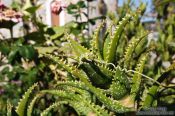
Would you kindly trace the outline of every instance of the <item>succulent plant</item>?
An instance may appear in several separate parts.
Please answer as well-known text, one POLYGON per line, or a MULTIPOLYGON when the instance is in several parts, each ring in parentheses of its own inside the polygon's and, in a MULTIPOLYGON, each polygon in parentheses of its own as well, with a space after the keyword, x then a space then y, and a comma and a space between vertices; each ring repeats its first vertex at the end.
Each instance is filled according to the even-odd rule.
MULTIPOLYGON (((141 39, 145 38, 145 33, 143 36, 131 39, 128 45, 125 50, 124 59, 116 59, 116 51, 119 44, 120 36, 124 29, 123 27, 133 19, 134 15, 128 14, 122 19, 116 27, 113 32, 110 25, 109 28, 104 39, 104 43, 100 43, 99 33, 103 26, 103 22, 99 25, 94 34, 93 38, 91 42, 91 48, 89 49, 81 45, 76 41, 70 38, 70 36, 66 34, 67 40, 73 52, 73 56, 67 58, 74 60, 74 63, 68 63, 68 60, 51 54, 44 54, 47 58, 63 68, 69 75, 65 81, 58 81, 54 88, 46 90, 41 90, 36 92, 36 94, 32 95, 32 91, 36 88, 37 84, 33 85, 24 95, 24 96, 20 101, 16 109, 16 113, 20 116, 26 115, 31 116, 36 102, 40 102, 38 99, 45 95, 49 94, 58 97, 54 103, 40 113, 43 116, 47 115, 52 109, 67 105, 71 107, 75 110, 77 115, 88 115, 93 114, 101 116, 103 115, 106 116, 118 113, 123 113, 136 111, 142 108, 152 107, 153 98, 151 98, 150 93, 156 95, 158 90, 161 85, 162 80, 162 76, 157 80, 151 79, 142 73, 144 68, 145 63, 147 60, 149 50, 144 53, 140 54, 140 58, 138 58, 134 69, 130 69, 128 68, 130 64, 134 59, 132 59, 132 54, 134 54, 136 46, 138 45, 141 39), (149 92, 140 96, 146 99, 143 101, 138 100, 138 96, 142 93, 142 85, 146 85, 142 77, 146 77, 148 79, 152 81, 151 86, 147 91, 149 92), (35 96, 31 101, 29 98, 29 96, 35 96), (138 101, 141 103, 137 103, 138 101), (141 106, 137 106, 141 104, 141 106)), ((167 73, 175 67, 171 67, 165 72, 167 73)))
MULTIPOLYGON (((20 101, 19 101, 15 111, 12 105, 8 102, 7 109, 7 116, 17 115, 21 116, 28 115, 26 116, 39 115, 44 116, 57 114, 62 115, 67 115, 72 113, 76 115, 90 115, 105 116, 121 114, 128 114, 142 110, 147 110, 152 107, 156 107, 160 106, 158 97, 166 102, 169 96, 164 99, 163 98, 166 92, 161 91, 174 91, 174 85, 165 85, 164 82, 170 75, 175 67, 174 63, 162 72, 151 77, 145 75, 145 68, 148 70, 146 66, 151 48, 144 49, 143 45, 143 40, 146 40, 148 33, 143 28, 139 22, 139 13, 130 13, 124 16, 124 12, 120 18, 120 22, 116 21, 109 26, 103 37, 101 33, 105 22, 103 21, 96 29, 92 38, 90 47, 81 45, 78 40, 72 39, 70 35, 66 33, 64 34, 71 53, 67 53, 67 49, 63 50, 65 54, 45 54, 46 50, 41 47, 38 48, 43 52, 38 51, 49 63, 54 64, 54 69, 58 68, 62 70, 67 74, 63 80, 56 80, 57 82, 48 88, 43 89, 39 89, 42 84, 41 82, 35 84, 29 88, 20 101), (136 29, 134 25, 133 20, 136 20, 138 28, 136 29), (130 42, 123 42, 125 38, 130 42)), ((24 54, 22 49, 19 50, 23 56, 28 57, 28 54, 24 54)), ((145 10, 145 6, 141 5, 141 10, 145 10)), ((168 30, 172 30, 170 26, 168 30)))

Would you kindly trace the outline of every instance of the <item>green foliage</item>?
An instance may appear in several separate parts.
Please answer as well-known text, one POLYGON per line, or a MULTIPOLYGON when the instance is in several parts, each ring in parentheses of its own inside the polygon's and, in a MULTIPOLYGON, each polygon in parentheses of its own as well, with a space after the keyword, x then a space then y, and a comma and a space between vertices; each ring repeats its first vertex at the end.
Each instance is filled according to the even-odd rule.
POLYGON ((93 17, 89 16, 92 14, 89 12, 92 12, 91 9, 94 10, 94 7, 90 4, 94 4, 90 2, 93 2, 97 0, 92 0, 88 1, 90 0, 84 1, 85 0, 80 0, 75 3, 70 3, 66 9, 68 14, 72 16, 73 18, 71 23, 75 24, 73 25, 75 26, 69 27, 71 28, 67 30, 71 32, 70 33, 74 34, 75 37, 80 39, 80 43, 84 44, 85 46, 89 46, 89 40, 91 37, 90 33, 91 27, 95 25, 98 20, 101 20, 107 18, 104 16, 97 16, 93 17))
POLYGON ((83 54, 82 53, 88 54, 86 53, 90 52, 85 48, 83 46, 79 45, 79 42, 78 44, 75 40, 74 42, 68 35, 68 38, 67 38, 70 44, 71 48, 75 50, 76 51, 74 51, 78 58, 79 57, 83 54))
MULTIPOLYGON (((105 26, 106 22, 104 21, 99 24, 92 37, 91 44, 89 44, 89 40, 83 41, 85 34, 82 35, 82 30, 87 29, 89 23, 93 23, 95 19, 91 20, 85 12, 80 12, 84 9, 88 8, 88 4, 85 4, 85 1, 80 1, 75 4, 70 4, 67 9, 68 13, 73 15, 77 20, 60 27, 48 27, 39 22, 35 16, 35 12, 40 6, 33 6, 30 0, 27 0, 22 10, 25 14, 24 18, 25 22, 32 18, 32 23, 36 25, 37 29, 36 32, 28 33, 22 38, 14 38, 14 40, 5 40, 0 43, 0 50, 2 54, 0 59, 4 59, 0 63, 4 65, 4 66, 0 72, 0 78, 3 83, 0 83, 0 89, 5 90, 6 94, 2 94, 2 101, 5 100, 10 99, 7 106, 7 116, 16 115, 22 116, 25 115, 29 116, 36 115, 40 115, 44 116, 51 115, 92 115, 103 116, 118 115, 122 114, 125 115, 142 110, 146 110, 152 107, 158 107, 164 105, 171 105, 175 102, 173 93, 175 93, 173 84, 169 84, 173 76, 174 64, 173 64, 168 68, 163 68, 158 65, 151 67, 148 62, 150 49, 146 50, 149 46, 158 48, 156 52, 161 53, 161 62, 166 61, 170 59, 174 50, 169 47, 173 46, 174 14, 163 26, 164 30, 159 29, 160 33, 160 38, 157 45, 151 42, 151 44, 147 44, 146 36, 149 35, 140 22, 140 16, 145 12, 145 4, 141 4, 139 8, 135 11, 134 11, 128 7, 133 6, 128 3, 123 6, 125 8, 119 8, 117 12, 119 13, 118 17, 112 16, 110 17, 113 21, 102 37, 101 33, 105 26), (88 18, 87 22, 82 22, 81 19, 82 14, 88 18), (19 101, 15 112, 11 104, 12 102, 15 106, 15 102, 19 101), (28 42, 34 39, 35 45, 29 45, 28 42), (26 91, 20 100, 17 98, 25 91, 26 91), (9 96, 15 92, 13 101, 9 96), (75 34, 76 39, 72 39, 72 34, 75 34), (16 81, 21 83, 14 84, 16 81), (38 81, 38 84, 32 84, 38 81), (25 90, 30 86, 31 86, 27 91, 25 90), (151 71, 155 73, 151 75, 151 71)), ((19 10, 18 4, 13 3, 13 7, 19 10)), ((4 104, 0 104, 0 108, 4 104)))
POLYGON ((148 34, 143 35, 141 38, 134 38, 134 37, 131 39, 127 49, 126 49, 124 57, 124 67, 127 68, 128 67, 133 55, 134 51, 139 43, 143 38, 146 38, 144 37, 148 34))
POLYGON ((128 13, 122 20, 122 21, 118 23, 120 24, 116 27, 116 31, 114 31, 114 33, 111 39, 109 44, 109 48, 106 49, 108 49, 107 52, 107 56, 104 56, 104 59, 108 62, 113 62, 115 57, 114 51, 115 53, 117 46, 117 45, 119 41, 121 35, 121 31, 122 32, 124 28, 123 28, 127 23, 131 17, 128 13))
MULTIPOLYGON (((163 1, 158 0, 154 0, 153 3, 155 6, 155 11, 157 14, 157 31, 158 35, 157 37, 157 41, 152 40, 150 46, 157 48, 152 52, 156 56, 153 61, 152 64, 147 67, 147 75, 164 84, 170 86, 174 86, 174 83, 170 82, 174 79, 174 71, 167 71, 170 69, 175 70, 172 68, 174 64, 174 47, 170 46, 174 43, 175 32, 174 34, 175 25, 173 20, 175 19, 174 10, 174 2, 172 1, 167 0, 163 1), (154 71, 154 75, 152 72, 152 69, 154 71), (166 62, 169 65, 165 65, 166 62), (163 20, 163 22, 160 21, 163 20)), ((174 105, 173 105, 175 102, 172 100, 173 98, 174 97, 170 95, 175 93, 171 92, 171 93, 166 92, 170 89, 174 90, 174 88, 172 87, 168 88, 164 88, 159 86, 154 83, 154 85, 146 90, 145 93, 148 93, 147 96, 144 96, 143 105, 144 103, 143 108, 147 109, 151 106, 156 103, 156 104, 168 107, 166 108, 171 110, 174 105), (166 99, 168 99, 166 97, 162 97, 163 94, 165 94, 173 101, 170 103, 168 103, 166 99), (165 91, 160 91, 163 89, 165 91)))
POLYGON ((141 74, 143 71, 145 62, 146 62, 148 55, 149 54, 144 54, 140 57, 139 62, 137 65, 135 70, 136 72, 133 77, 132 82, 133 85, 132 86, 131 90, 132 98, 135 99, 137 95, 138 94, 140 89, 141 79, 142 75, 141 74))
POLYGON ((100 32, 103 27, 105 22, 102 22, 97 28, 95 31, 93 36, 95 37, 93 37, 94 41, 93 39, 91 43, 93 48, 92 48, 95 54, 97 51, 98 55, 98 56, 101 60, 103 57, 103 50, 101 46, 102 46, 100 42, 100 38, 99 35, 100 37, 100 32), (93 46, 93 44, 94 44, 94 45, 93 46))
MULTIPOLYGON (((161 85, 160 87, 157 83, 153 83, 152 87, 148 88, 150 89, 148 90, 144 100, 143 99, 143 104, 142 108, 145 109, 147 109, 153 105, 153 103, 156 99, 154 98, 158 97, 158 92, 161 87, 161 85)), ((171 71, 175 69, 175 64, 173 64, 167 69, 166 70, 162 75, 161 73, 161 76, 157 78, 157 81, 160 83, 162 83, 165 79, 171 72, 171 71)), ((172 90, 174 87, 175 86, 172 86, 172 90)), ((170 87, 171 89, 171 84, 170 87)))
POLYGON ((0 42, 0 51, 5 60, 0 62, 0 64, 2 67, 0 73, 0 79, 3 84, 3 82, 6 84, 0 85, 0 86, 3 91, 4 89, 5 94, 2 94, 1 100, 7 101, 8 98, 13 104, 16 104, 17 103, 17 99, 19 99, 20 95, 25 92, 27 88, 31 86, 32 84, 36 82, 41 81, 47 85, 47 81, 51 80, 48 78, 51 73, 51 70, 49 73, 49 70, 43 62, 41 58, 40 59, 37 52, 32 45, 26 45, 24 39, 19 39, 14 41, 12 43, 5 40, 0 42), (13 94, 13 96, 10 95, 13 94), (13 90, 15 89, 16 91, 13 90))
POLYGON ((41 113, 41 116, 47 116, 51 109, 52 110, 54 108, 56 108, 62 104, 67 104, 67 102, 65 101, 62 101, 55 103, 51 105, 41 113))
MULTIPOLYGON (((100 36, 96 33, 92 41, 97 44, 92 44, 94 49, 90 50, 81 45, 76 41, 72 39, 67 35, 66 36, 68 42, 72 50, 73 56, 69 58, 76 62, 74 65, 66 59, 58 57, 54 55, 49 54, 45 55, 45 56, 68 72, 72 78, 67 78, 65 82, 58 82, 56 88, 48 90, 41 90, 38 94, 50 94, 58 97, 56 102, 48 107, 47 109, 43 111, 42 115, 46 114, 53 109, 57 108, 58 106, 61 107, 61 104, 67 104, 75 110, 78 115, 86 115, 92 113, 98 115, 109 115, 108 112, 122 113, 134 111, 138 110, 134 108, 135 101, 135 97, 140 91, 139 87, 142 82, 141 81, 142 74, 146 58, 145 54, 141 55, 140 59, 136 67, 135 71, 132 70, 122 69, 121 66, 113 64, 113 62, 105 61, 105 59, 99 59, 98 55, 94 54, 96 50, 100 50, 98 44, 97 38, 100 36), (129 75, 134 71, 134 75, 129 75), (127 103, 123 103, 126 99, 127 103), (128 78, 133 78, 132 81, 128 78), (107 112, 104 110, 106 108, 107 112)), ((120 25, 125 25, 129 20, 132 16, 126 15, 127 20, 126 22, 125 18, 119 23, 119 30, 114 30, 113 36, 109 38, 111 42, 108 47, 113 48, 110 46, 116 46, 115 49, 110 49, 108 50, 115 50, 110 53, 115 53, 118 44, 113 44, 118 42, 111 40, 116 39, 120 39, 119 36, 122 32, 120 28, 123 26, 120 25)), ((30 110, 30 115, 32 112, 32 108, 36 101, 37 97, 33 97, 35 98, 31 101, 30 110)), ((115 59, 115 55, 110 55, 111 59, 115 59)), ((137 44, 134 43, 132 49, 136 48, 137 44)), ((128 48, 126 46, 126 51, 128 48)), ((130 46, 130 42, 128 46, 130 46)), ((104 50, 104 48, 101 49, 104 50)), ((134 50, 131 51, 134 52, 134 50)), ((98 30, 99 32, 99 27, 98 30)))
POLYGON ((130 88, 130 83, 128 79, 128 75, 127 77, 126 73, 122 72, 119 68, 116 68, 115 74, 111 85, 110 86, 109 91, 114 98, 117 99, 121 99, 123 97, 129 92, 130 88))
MULTIPOLYGON (((24 36, 16 38, 14 37, 14 33, 12 29, 14 25, 18 24, 18 22, 10 22, 5 20, 1 20, 0 23, 0 28, 5 28, 10 30, 11 38, 2 37, 0 41, 0 97, 0 115, 4 115, 6 114, 6 110, 7 102, 8 101, 12 104, 16 105, 22 94, 31 86, 35 83, 38 82, 44 86, 41 87, 45 87, 47 88, 49 82, 51 82, 53 75, 53 71, 52 73, 48 66, 47 68, 47 63, 45 62, 44 61, 43 57, 39 57, 38 51, 35 49, 34 45, 31 45, 29 41, 33 40, 35 41, 32 41, 36 46, 45 44, 47 39, 46 39, 48 35, 50 36, 54 34, 56 29, 52 29, 46 28, 46 25, 40 23, 36 17, 35 13, 36 11, 40 6, 33 6, 33 5, 30 0, 25 3, 21 4, 20 1, 19 1, 14 0, 12 4, 12 8, 7 8, 4 10, 12 10, 19 13, 17 17, 14 18, 20 17, 24 25, 23 25, 19 28, 23 29, 24 35, 24 36), (34 32, 29 33, 29 22, 38 29, 34 32), (48 30, 51 31, 51 29, 53 33, 49 33, 48 30), (22 16, 19 16, 21 12, 22 16)), ((14 115, 13 113, 12 111, 12 115, 14 115)), ((58 35, 57 38, 59 37, 58 35)))
POLYGON ((25 92, 24 96, 23 96, 21 100, 20 98, 20 103, 19 101, 17 108, 16 106, 16 111, 19 116, 24 116, 25 112, 25 108, 27 103, 30 96, 30 95, 35 88, 36 86, 37 88, 37 84, 35 84, 26 91, 28 92, 25 92))
POLYGON ((38 97, 39 98, 43 95, 41 94, 37 94, 33 99, 28 106, 27 111, 27 116, 32 116, 32 111, 33 113, 34 106, 36 102, 37 99, 38 101, 38 97))

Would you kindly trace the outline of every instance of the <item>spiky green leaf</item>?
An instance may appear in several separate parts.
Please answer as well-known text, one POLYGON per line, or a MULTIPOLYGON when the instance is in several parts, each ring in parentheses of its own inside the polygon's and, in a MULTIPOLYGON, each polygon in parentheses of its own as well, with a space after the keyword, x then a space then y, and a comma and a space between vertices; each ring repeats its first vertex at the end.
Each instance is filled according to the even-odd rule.
POLYGON ((22 99, 20 99, 19 103, 18 101, 18 106, 16 107, 16 111, 19 116, 24 116, 25 114, 25 112, 28 100, 29 100, 30 95, 32 92, 38 85, 36 82, 35 84, 28 89, 22 97, 22 99))

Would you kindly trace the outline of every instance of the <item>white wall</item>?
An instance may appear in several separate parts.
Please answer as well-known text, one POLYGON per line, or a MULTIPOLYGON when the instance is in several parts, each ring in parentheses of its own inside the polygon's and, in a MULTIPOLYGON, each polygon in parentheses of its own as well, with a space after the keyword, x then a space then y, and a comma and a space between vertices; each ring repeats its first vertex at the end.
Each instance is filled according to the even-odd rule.
POLYGON ((1 0, 6 6, 10 6, 12 2, 12 0, 1 0))
MULTIPOLYGON (((49 4, 54 0, 37 0, 38 4, 42 4, 43 2, 43 4, 39 10, 38 11, 37 15, 41 17, 42 17, 42 22, 48 25, 49 26, 51 26, 51 13, 50 6, 49 4)), ((90 18, 92 18, 98 16, 99 16, 98 9, 98 2, 99 0, 95 1, 90 3, 90 18)), ((66 11, 62 11, 60 15, 60 25, 64 25, 66 23, 70 21, 75 20, 72 16, 66 13, 66 11)), ((109 9, 109 11, 112 11, 113 10, 115 6, 115 1, 117 0, 105 0, 105 2, 106 2, 109 9)), ((17 38, 19 33, 21 37, 20 30, 21 29, 19 29, 22 24, 20 24, 14 27, 14 32, 15 34, 13 35, 17 38)), ((0 32, 4 33, 5 37, 9 38, 9 33, 7 29, 6 31, 1 29, 0 28, 0 32)), ((12 0, 1 0, 3 1, 5 5, 9 6, 12 2, 12 0)), ((79 1, 80 0, 63 0, 64 2, 69 3, 75 3, 79 1)), ((82 17, 83 21, 84 21, 87 19, 84 17, 82 17)))

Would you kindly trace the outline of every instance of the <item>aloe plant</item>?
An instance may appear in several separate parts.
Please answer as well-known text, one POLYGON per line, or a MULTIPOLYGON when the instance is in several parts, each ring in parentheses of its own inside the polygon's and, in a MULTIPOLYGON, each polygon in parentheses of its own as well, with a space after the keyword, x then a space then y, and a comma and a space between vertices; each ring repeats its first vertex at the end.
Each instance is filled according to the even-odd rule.
MULTIPOLYGON (((57 39, 65 35, 65 39, 62 41, 66 41, 70 50, 66 51, 63 46, 61 53, 56 55, 52 54, 52 51, 58 50, 61 45, 52 47, 36 47, 40 55, 48 61, 47 64, 51 63, 50 67, 54 65, 54 70, 53 72, 55 77, 58 76, 56 72, 62 70, 64 74, 61 74, 66 78, 57 78, 48 84, 49 88, 43 89, 43 81, 30 87, 19 102, 15 110, 9 102, 7 106, 7 115, 10 116, 17 115, 21 116, 26 115, 28 116, 37 115, 45 116, 58 114, 59 115, 67 115, 66 113, 78 115, 93 115, 102 116, 117 115, 122 113, 135 112, 142 110, 147 110, 152 107, 162 106, 160 102, 165 101, 168 105, 173 104, 175 90, 173 84, 167 84, 165 81, 172 78, 174 67, 173 63, 169 68, 165 69, 160 68, 159 64, 150 68, 148 61, 150 48, 145 49, 147 39, 146 38, 149 33, 145 31, 140 21, 140 14, 142 15, 145 10, 145 5, 142 3, 136 12, 128 9, 129 3, 124 5, 124 8, 118 10, 119 17, 112 18, 113 21, 104 34, 104 37, 100 36, 102 28, 103 28, 105 21, 100 24, 94 32, 91 43, 91 45, 86 45, 90 43, 82 43, 87 46, 80 45, 81 38, 77 40, 72 39, 69 32, 64 34, 64 32, 68 26, 72 24, 67 24, 67 26, 50 28, 43 30, 45 26, 37 23, 38 28, 42 31, 39 32, 55 42, 54 45, 57 45, 57 39), (46 34, 53 30, 55 33, 46 34), (156 68, 161 71, 155 72, 156 68), (65 55, 62 55, 62 51, 64 51, 65 55), (124 15, 129 11, 128 15, 124 15), (66 54, 71 51, 71 54, 66 54), (143 74, 149 74, 147 76, 143 74)), ((160 30, 160 40, 154 46, 156 46, 156 50, 161 56, 163 60, 171 60, 170 54, 173 55, 167 50, 170 49, 168 45, 173 46, 174 14, 169 13, 173 16, 169 17, 164 26, 164 30, 160 30)), ((13 50, 16 56, 19 54, 26 58, 30 59, 31 53, 26 52, 31 50, 31 46, 26 46, 26 50, 18 48, 24 48, 21 44, 17 47, 17 51, 13 50)), ((27 39, 39 38, 39 36, 35 37, 31 36, 37 34, 33 33, 30 35, 26 35, 27 39)), ((6 52, 7 48, 6 43, 1 47, 6 52)), ((75 26, 71 26, 71 31, 77 32, 73 30, 75 26)), ((76 25, 78 29, 82 25, 76 25)), ((40 67, 48 67, 45 64, 40 67)), ((40 39, 45 41, 44 36, 40 39)), ((41 42, 37 42, 37 44, 44 44, 41 42)), ((14 57, 13 54, 8 56, 14 57)), ((16 62, 16 58, 12 60, 16 62)), ((32 8, 37 9, 38 7, 34 7, 32 8)), ((85 28, 83 23, 82 27, 85 28)), ((28 9, 27 7, 22 9, 28 9)), ((48 76, 52 79, 52 76, 48 76)), ((43 72, 43 70, 39 68, 43 72)))
POLYGON ((174 65, 168 68, 161 76, 156 79, 154 79, 143 74, 144 68, 149 55, 149 49, 142 53, 138 54, 140 57, 133 59, 133 54, 135 54, 136 47, 140 44, 141 40, 145 38, 148 33, 144 32, 138 36, 138 35, 132 38, 126 47, 123 54, 123 58, 120 59, 116 58, 116 52, 120 43, 121 36, 124 31, 123 27, 129 23, 133 19, 137 17, 132 14, 128 14, 119 22, 114 31, 112 31, 113 25, 109 26, 105 34, 105 38, 99 38, 100 30, 102 29, 104 22, 101 23, 97 28, 94 33, 90 48, 86 48, 73 39, 67 34, 65 34, 66 39, 72 51, 72 55, 70 56, 63 57, 51 54, 43 54, 47 59, 51 61, 58 66, 63 68, 63 70, 67 72, 67 78, 63 81, 58 81, 52 89, 41 90, 32 95, 32 92, 37 85, 38 84, 33 85, 24 95, 18 104, 16 111, 19 116, 25 115, 30 116, 34 114, 34 107, 37 103, 41 102, 40 98, 46 95, 50 95, 54 97, 55 103, 51 104, 44 109, 40 109, 39 113, 43 116, 45 116, 55 110, 52 109, 61 109, 61 107, 69 107, 73 108, 77 115, 87 115, 108 116, 113 114, 122 113, 135 112, 141 109, 146 109, 156 105, 152 102, 154 102, 154 96, 158 95, 160 89, 166 87, 165 85, 161 84, 169 72, 174 69, 174 65), (143 84, 146 88, 147 92, 143 93, 143 84), (134 65, 129 62, 136 62, 136 65, 132 66, 134 65), (149 84, 143 79, 148 79, 149 84), (100 39, 104 39, 101 44, 100 39), (29 97, 34 97, 31 101, 29 97))
MULTIPOLYGON (((131 84, 132 76, 128 75, 127 69, 122 69, 123 66, 117 65, 115 57, 115 52, 119 43, 120 36, 123 31, 123 26, 126 25, 133 16, 128 14, 120 21, 113 34, 109 35, 109 33, 112 33, 110 29, 105 33, 108 35, 104 42, 104 45, 99 45, 99 31, 103 24, 98 27, 94 34, 94 38, 92 40, 92 49, 88 49, 79 44, 78 42, 72 39, 67 35, 66 36, 71 48, 72 48, 74 54, 73 58, 77 63, 77 65, 68 64, 66 60, 53 55, 44 55, 59 65, 69 73, 73 77, 72 81, 58 82, 57 87, 51 90, 43 90, 39 91, 35 98, 31 102, 28 108, 29 109, 27 115, 30 116, 35 103, 41 94, 50 94, 54 96, 57 96, 63 100, 59 100, 41 113, 42 115, 46 115, 50 110, 63 104, 67 104, 75 109, 76 113, 80 115, 87 115, 91 113, 98 115, 109 115, 110 112, 118 113, 122 113, 126 112, 137 111, 134 107, 135 99, 134 95, 138 93, 139 90, 134 88, 134 93, 132 93, 132 88, 135 86, 139 87, 140 83, 131 84), (123 104, 123 100, 125 100, 129 98, 129 102, 127 104, 123 104), (102 54, 106 50, 107 52, 106 54, 102 54)), ((29 103, 28 97, 32 90, 36 85, 34 85, 27 91, 22 100, 20 100, 19 104, 16 111, 18 115, 25 115, 26 111, 25 110, 27 106, 26 104, 29 103)), ((139 63, 136 69, 140 73, 142 73, 146 56, 144 56, 144 60, 140 57, 139 63)), ((138 74, 134 74, 133 82, 137 81, 137 78, 142 78, 138 74)), ((134 45, 138 45, 135 43, 139 43, 139 41, 133 41, 132 39, 134 45)), ((133 54, 134 50, 130 52, 126 55, 133 54)), ((131 49, 132 45, 125 50, 131 49)))

